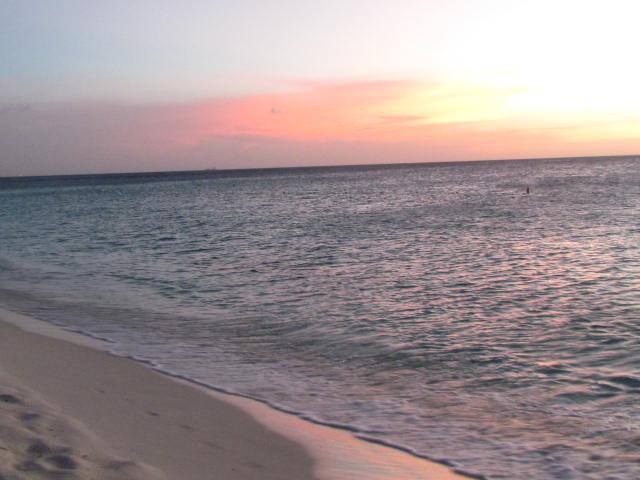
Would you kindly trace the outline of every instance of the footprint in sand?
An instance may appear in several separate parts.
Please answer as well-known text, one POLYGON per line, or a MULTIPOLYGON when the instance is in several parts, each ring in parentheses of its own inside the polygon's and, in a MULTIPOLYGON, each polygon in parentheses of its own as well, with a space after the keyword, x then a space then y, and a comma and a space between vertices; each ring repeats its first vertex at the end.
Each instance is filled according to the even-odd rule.
POLYGON ((38 458, 51 453, 51 449, 47 444, 40 440, 36 440, 31 443, 27 449, 27 455, 38 458))
MULTIPOLYGON (((71 480, 75 478, 100 478, 106 480, 144 480, 164 478, 154 470, 143 464, 109 455, 103 455, 102 451, 89 442, 85 445, 77 440, 81 435, 73 426, 45 407, 41 412, 31 402, 29 397, 14 392, 12 388, 0 384, 0 415, 4 422, 0 427, 0 480, 37 479, 48 480, 71 480), (64 444, 68 439, 69 445, 64 444)), ((158 416, 158 413, 150 410, 149 415, 158 416)))
POLYGON ((2 402, 10 404, 19 404, 22 402, 16 396, 9 394, 0 394, 0 402, 2 402))
POLYGON ((77 463, 69 456, 61 454, 56 454, 46 457, 45 459, 48 463, 52 465, 56 468, 60 470, 73 470, 77 468, 77 463))

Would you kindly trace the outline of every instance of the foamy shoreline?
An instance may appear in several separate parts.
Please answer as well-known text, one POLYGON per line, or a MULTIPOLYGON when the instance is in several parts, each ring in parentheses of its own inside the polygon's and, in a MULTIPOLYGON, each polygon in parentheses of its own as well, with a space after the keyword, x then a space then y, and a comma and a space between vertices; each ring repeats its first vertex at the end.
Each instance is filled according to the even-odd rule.
MULTIPOLYGON (((365 479, 434 479, 451 480, 464 478, 443 465, 416 458, 403 452, 355 439, 349 432, 311 424, 291 415, 276 411, 258 402, 208 391, 163 375, 134 361, 114 356, 98 349, 98 342, 45 324, 40 331, 39 321, 12 314, 11 323, 0 320, 0 396, 1 423, 0 428, 0 474, 9 479, 34 471, 42 478, 53 478, 63 472, 71 478, 168 479, 324 479, 328 480, 365 479)), ((7 321, 7 311, 0 318, 7 321)))

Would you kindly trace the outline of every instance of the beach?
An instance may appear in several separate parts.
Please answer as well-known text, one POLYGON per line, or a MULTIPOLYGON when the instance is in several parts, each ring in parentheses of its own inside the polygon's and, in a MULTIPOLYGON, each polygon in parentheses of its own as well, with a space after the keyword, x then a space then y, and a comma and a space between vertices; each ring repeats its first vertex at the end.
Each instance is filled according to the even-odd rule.
MULTIPOLYGON (((289 479, 358 478, 358 472, 364 478, 415 478, 452 480, 465 478, 444 467, 385 447, 351 439, 341 446, 350 433, 310 424, 294 417, 291 425, 308 439, 316 436, 320 452, 337 444, 344 454, 355 453, 352 459, 342 458, 343 466, 328 465, 326 460, 314 458, 304 446, 268 428, 253 417, 267 406, 256 405, 253 413, 198 388, 170 378, 131 360, 117 357, 92 346, 92 340, 67 341, 75 335, 44 325, 58 337, 33 332, 35 323, 16 326, 27 317, 12 315, 12 323, 5 322, 6 312, 0 323, 0 478, 157 479, 289 479), (324 461, 324 468, 316 468, 324 461)), ((273 411, 274 416, 288 416, 273 411)))
MULTIPOLYGON (((253 464, 277 478, 317 478, 325 480, 428 479, 434 461, 482 478, 520 480, 640 478, 638 399, 640 388, 640 338, 637 321, 640 268, 637 228, 640 170, 634 158, 579 158, 437 164, 45 177, 0 180, 0 316, 39 336, 3 329, 0 362, 26 406, 44 398, 42 409, 74 419, 110 448, 97 451, 176 478, 167 465, 175 465, 183 479, 189 469, 218 477, 270 478, 253 464), (209 453, 206 441, 225 447, 209 453)), ((14 419, 25 413, 15 404, 1 404, 14 419)), ((4 462, 9 466, 35 459, 46 467, 45 455, 4 462)), ((77 473, 87 466, 76 455, 77 473)))

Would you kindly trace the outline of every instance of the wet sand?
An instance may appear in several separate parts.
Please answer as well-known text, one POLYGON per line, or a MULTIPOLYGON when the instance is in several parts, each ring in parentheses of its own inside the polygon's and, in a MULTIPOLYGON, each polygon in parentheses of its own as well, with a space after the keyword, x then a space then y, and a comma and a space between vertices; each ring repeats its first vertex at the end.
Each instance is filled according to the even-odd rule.
POLYGON ((35 327, 22 316, 12 316, 11 323, 0 321, 0 479, 9 480, 26 478, 65 479, 240 479, 328 479, 428 479, 451 480, 464 478, 442 465, 417 458, 399 451, 357 440, 348 432, 317 426, 249 400, 215 393, 170 378, 131 360, 117 357, 93 347, 84 336, 85 345, 65 339, 67 333, 48 326, 55 335, 34 333, 35 327))

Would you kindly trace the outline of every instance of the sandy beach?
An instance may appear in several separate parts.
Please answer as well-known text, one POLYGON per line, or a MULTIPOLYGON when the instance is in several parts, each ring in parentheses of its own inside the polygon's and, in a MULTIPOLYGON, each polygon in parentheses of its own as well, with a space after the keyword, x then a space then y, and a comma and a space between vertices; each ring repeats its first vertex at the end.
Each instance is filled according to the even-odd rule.
POLYGON ((94 348, 65 340, 67 333, 48 326, 51 335, 43 335, 14 325, 27 317, 16 316, 11 323, 0 321, 0 478, 8 480, 25 478, 132 479, 255 479, 380 478, 408 479, 416 478, 450 480, 463 478, 442 465, 422 460, 392 449, 357 440, 347 432, 310 424, 257 403, 248 410, 235 405, 239 400, 224 401, 224 395, 208 393, 199 388, 172 379, 140 364, 94 348), (292 431, 286 436, 267 427, 254 417, 286 417, 279 430, 292 431))

